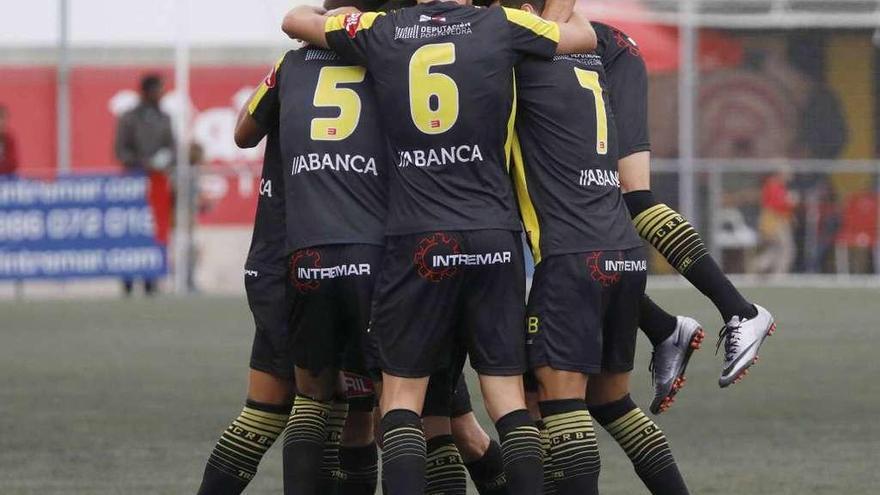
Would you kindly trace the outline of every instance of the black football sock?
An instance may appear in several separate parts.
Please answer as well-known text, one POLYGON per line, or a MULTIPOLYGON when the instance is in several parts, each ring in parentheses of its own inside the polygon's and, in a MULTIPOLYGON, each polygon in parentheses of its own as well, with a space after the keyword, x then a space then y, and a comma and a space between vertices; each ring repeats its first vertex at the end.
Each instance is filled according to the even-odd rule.
POLYGON ((297 395, 294 404, 285 432, 283 456, 284 495, 311 495, 318 494, 318 487, 328 419, 332 408, 332 403, 317 401, 308 397, 297 395))
POLYGON ((638 476, 653 495, 685 495, 689 493, 672 454, 665 436, 660 428, 638 408, 628 395, 618 401, 588 408, 593 416, 624 450, 631 461, 638 476))
POLYGON ((427 456, 426 463, 426 482, 425 495, 466 495, 467 489, 467 473, 460 454, 451 435, 441 435, 427 440, 426 447, 427 456))
POLYGON ((283 430, 290 412, 291 405, 271 405, 248 400, 243 410, 224 432, 214 448, 208 460, 198 495, 240 495, 256 473, 258 465, 265 453, 283 430))
POLYGON ((648 337, 655 347, 667 339, 674 331, 677 325, 677 318, 669 314, 650 299, 647 295, 643 295, 640 305, 639 312, 639 326, 648 337))
POLYGON ((542 449, 543 453, 544 474, 543 483, 543 495, 557 495, 557 490, 555 477, 557 472, 554 468, 550 450, 550 441, 547 428, 543 420, 537 420, 536 424, 541 436, 542 449))
POLYGON ((341 436, 348 412, 348 403, 342 400, 337 400, 332 403, 332 408, 329 414, 325 434, 325 440, 318 484, 318 494, 335 494, 338 481, 341 476, 339 454, 341 436))
POLYGON ((598 480, 600 468, 600 460, 594 428, 585 401, 581 399, 566 399, 562 400, 541 401, 539 405, 544 423, 547 429, 550 448, 550 456, 555 474, 556 492, 560 495, 598 495, 598 480))
POLYGON ((491 440, 489 445, 482 457, 472 462, 464 464, 477 490, 480 495, 505 495, 507 492, 502 458, 501 447, 495 440, 491 440))
POLYGON ((665 205, 656 201, 649 190, 624 193, 624 198, 638 233, 661 253, 667 261, 699 290, 712 301, 726 323, 734 315, 752 319, 758 311, 736 289, 710 255, 700 235, 682 215, 665 205))
POLYGON ((341 472, 338 488, 338 495, 372 495, 376 492, 378 471, 378 456, 376 444, 372 443, 366 446, 356 447, 341 446, 339 455, 341 472))
POLYGON ((403 409, 396 409, 388 412, 383 416, 381 424, 383 452, 382 459, 383 494, 388 495, 411 495, 424 493, 425 485, 426 443, 422 427, 421 418, 414 411, 403 409))
POLYGON ((498 420, 495 425, 501 442, 502 457, 509 495, 535 495, 541 493, 543 482, 543 455, 540 434, 534 422, 526 409, 521 409, 509 413, 498 420))

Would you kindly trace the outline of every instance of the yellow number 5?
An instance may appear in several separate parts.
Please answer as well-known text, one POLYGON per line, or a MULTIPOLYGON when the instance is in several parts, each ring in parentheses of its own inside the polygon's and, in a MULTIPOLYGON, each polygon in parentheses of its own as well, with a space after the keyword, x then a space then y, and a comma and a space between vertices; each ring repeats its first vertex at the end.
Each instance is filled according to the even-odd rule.
POLYGON ((341 141, 351 136, 357 127, 361 112, 361 102, 357 92, 352 89, 339 87, 340 84, 360 83, 364 80, 366 71, 363 67, 351 66, 328 66, 322 68, 319 74, 317 85, 313 101, 314 107, 330 107, 339 109, 339 116, 331 118, 314 118, 311 123, 311 139, 325 141, 341 141))
POLYGON ((606 109, 603 94, 603 90, 600 83, 599 75, 597 72, 574 68, 575 73, 581 86, 589 90, 593 93, 595 103, 597 123, 597 139, 596 150, 599 155, 606 155, 608 152, 608 129, 606 109))
POLYGON ((452 64, 456 59, 454 43, 441 43, 423 46, 415 51, 410 61, 409 70, 409 85, 411 117, 416 127, 425 134, 441 134, 451 129, 457 120, 459 112, 459 93, 455 80, 444 74, 430 72, 433 67, 452 64))

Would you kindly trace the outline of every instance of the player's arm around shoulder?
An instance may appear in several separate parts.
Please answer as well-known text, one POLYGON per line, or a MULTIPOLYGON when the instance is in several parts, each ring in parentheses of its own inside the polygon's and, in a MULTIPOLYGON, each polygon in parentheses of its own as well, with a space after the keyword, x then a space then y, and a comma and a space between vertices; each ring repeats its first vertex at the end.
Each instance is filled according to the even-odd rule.
POLYGON ((559 23, 559 42, 557 48, 557 53, 562 54, 585 53, 593 52, 598 46, 598 39, 595 30, 589 21, 577 12, 574 12, 569 18, 567 22, 559 23))
POLYGON ((536 55, 547 57, 553 54, 587 53, 595 50, 598 44, 597 36, 591 24, 578 14, 572 14, 566 22, 558 23, 541 18, 535 8, 527 2, 510 1, 510 6, 519 4, 518 8, 508 7, 502 7, 507 20, 514 26, 514 32, 525 33, 514 36, 514 45, 524 51, 536 55), (543 41, 542 43, 529 40, 530 37, 543 41), (552 48, 548 54, 545 48, 552 48))
POLYGON ((286 14, 282 23, 282 31, 291 38, 302 40, 307 43, 324 48, 329 48, 326 35, 327 30, 328 19, 333 19, 327 17, 324 9, 320 7, 305 5, 293 8, 286 14))
POLYGON ((541 13, 542 17, 547 20, 557 22, 566 22, 572 15, 576 1, 574 0, 546 0, 543 10, 541 13))
POLYGON ((280 102, 278 94, 278 84, 281 68, 287 55, 283 55, 272 67, 269 73, 260 83, 240 109, 234 132, 234 141, 239 148, 252 148, 257 146, 270 129, 278 126, 278 117, 280 102))

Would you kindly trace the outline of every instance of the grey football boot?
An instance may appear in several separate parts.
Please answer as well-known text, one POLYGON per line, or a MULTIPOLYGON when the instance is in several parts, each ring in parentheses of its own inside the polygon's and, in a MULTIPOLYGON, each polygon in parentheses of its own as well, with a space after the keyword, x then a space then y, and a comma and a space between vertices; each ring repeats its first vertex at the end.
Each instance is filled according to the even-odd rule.
POLYGON ((773 316, 764 308, 758 305, 754 305, 758 312, 755 317, 748 319, 735 316, 721 329, 716 347, 716 354, 723 343, 724 349, 724 358, 722 371, 719 381, 719 386, 723 388, 740 381, 748 374, 748 369, 758 361, 758 352, 765 339, 774 333, 776 327, 773 316))
POLYGON ((699 348, 705 336, 705 332, 698 321, 689 317, 677 316, 676 328, 668 338, 654 348, 650 368, 654 389, 654 397, 649 410, 656 415, 668 410, 674 402, 674 397, 686 382, 685 373, 689 361, 693 352, 699 348))

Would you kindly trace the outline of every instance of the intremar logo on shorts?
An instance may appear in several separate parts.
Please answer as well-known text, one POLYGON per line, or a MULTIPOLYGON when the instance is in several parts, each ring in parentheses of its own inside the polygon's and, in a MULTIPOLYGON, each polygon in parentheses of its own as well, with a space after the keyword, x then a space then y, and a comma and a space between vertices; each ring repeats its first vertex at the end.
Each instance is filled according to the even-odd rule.
POLYGON ((591 278, 600 283, 604 287, 609 287, 616 284, 620 281, 622 272, 642 272, 647 271, 647 260, 625 260, 622 252, 618 251, 607 253, 600 251, 594 251, 587 255, 586 262, 591 278))
POLYGON ((414 255, 414 262, 421 277, 431 281, 437 282, 454 277, 459 273, 460 266, 478 266, 502 264, 508 264, 512 262, 512 252, 506 251, 474 254, 462 253, 458 240, 446 233, 434 233, 424 238, 418 243, 414 255))
POLYGON ((371 265, 367 263, 360 263, 340 264, 326 267, 322 266, 322 260, 321 251, 314 249, 304 249, 294 253, 290 260, 291 276, 294 287, 301 293, 316 290, 320 285, 321 281, 344 277, 361 276, 371 276, 371 265))

